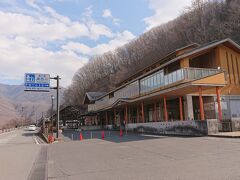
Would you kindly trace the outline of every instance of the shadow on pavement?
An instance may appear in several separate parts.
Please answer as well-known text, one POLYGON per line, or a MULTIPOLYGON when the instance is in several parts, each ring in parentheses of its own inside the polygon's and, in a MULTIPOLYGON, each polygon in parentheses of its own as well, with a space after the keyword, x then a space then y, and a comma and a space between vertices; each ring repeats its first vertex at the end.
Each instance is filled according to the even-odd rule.
POLYGON ((37 137, 38 133, 39 132, 33 131, 26 131, 21 135, 27 137, 32 137, 30 136, 36 135, 37 137))
MULTIPOLYGON (((139 134, 131 132, 126 133, 124 132, 123 131, 123 135, 121 138, 119 131, 106 131, 105 129, 104 134, 104 138, 103 140, 116 143, 126 142, 135 141, 149 140, 152 139, 167 138, 163 136, 156 136, 146 135, 146 136, 139 134)), ((82 136, 84 140, 89 139, 102 139, 102 131, 82 131, 82 132, 75 130, 64 130, 62 134, 62 135, 65 140, 69 140, 78 141, 80 140, 80 133, 82 133, 82 136)))

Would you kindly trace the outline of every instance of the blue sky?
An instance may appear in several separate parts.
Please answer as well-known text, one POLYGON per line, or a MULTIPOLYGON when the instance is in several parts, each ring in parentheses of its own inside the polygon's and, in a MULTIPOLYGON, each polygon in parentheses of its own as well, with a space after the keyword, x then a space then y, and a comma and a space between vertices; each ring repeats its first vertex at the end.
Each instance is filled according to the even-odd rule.
POLYGON ((67 86, 71 84, 71 80, 75 72, 86 63, 88 62, 89 57, 107 52, 125 44, 153 27, 159 25, 175 18, 184 10, 184 7, 191 5, 191 0, 93 0, 0 0, 0 58, 1 62, 0 71, 0 83, 13 84, 19 84, 23 83, 23 76, 25 72, 49 73, 53 76, 59 74, 62 78, 62 85, 67 86))

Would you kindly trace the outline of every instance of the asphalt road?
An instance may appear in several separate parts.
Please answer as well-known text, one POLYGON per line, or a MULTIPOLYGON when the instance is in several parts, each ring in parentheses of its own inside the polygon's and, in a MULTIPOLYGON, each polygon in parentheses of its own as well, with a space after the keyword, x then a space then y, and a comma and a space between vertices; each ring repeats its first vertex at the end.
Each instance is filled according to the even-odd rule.
MULTIPOLYGON (((0 180, 29 180, 33 178, 32 175, 37 165, 37 159, 40 155, 40 153, 45 145, 41 144, 38 137, 36 137, 35 132, 31 132, 23 130, 16 130, 11 132, 0 134, 0 180)), ((43 172, 41 172, 41 179, 43 179, 43 172)), ((35 180, 39 179, 37 175, 35 180)))
POLYGON ((43 180, 48 178, 50 180, 80 180, 148 180, 240 180, 240 139, 233 139, 209 137, 197 137, 193 138, 140 135, 129 133, 120 138, 118 132, 105 132, 105 136, 103 140, 101 131, 96 131, 92 132, 86 131, 82 133, 84 140, 79 142, 79 132, 73 131, 68 131, 64 133, 64 142, 60 142, 49 145, 39 143, 38 137, 36 142, 35 133, 20 130, 0 135, 0 180, 43 180))
POLYGON ((175 137, 161 137, 139 136, 133 134, 129 134, 123 137, 119 137, 118 133, 111 132, 109 135, 106 131, 104 140, 101 139, 101 132, 94 132, 95 137, 91 139, 88 132, 82 133, 86 138, 82 141, 78 141, 79 132, 67 132, 64 139, 71 139, 72 135, 76 137, 75 141, 70 141, 52 144, 48 148, 48 179, 71 180, 125 180, 240 180, 240 139, 229 139, 209 137, 197 137, 193 138, 175 137))

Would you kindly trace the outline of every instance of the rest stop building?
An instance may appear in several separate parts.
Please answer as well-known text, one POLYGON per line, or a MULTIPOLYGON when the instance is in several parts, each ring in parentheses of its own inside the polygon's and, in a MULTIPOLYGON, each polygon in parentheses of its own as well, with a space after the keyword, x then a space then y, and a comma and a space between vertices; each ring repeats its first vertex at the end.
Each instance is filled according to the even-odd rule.
POLYGON ((88 105, 88 113, 85 115, 89 121, 96 125, 100 123, 104 127, 110 129, 118 129, 124 126, 126 130, 133 130, 151 132, 159 134, 195 134, 199 135, 215 133, 223 129, 224 121, 231 124, 231 130, 240 130, 238 126, 240 118, 240 46, 230 39, 223 39, 225 40, 216 41, 203 45, 193 44, 177 49, 153 64, 139 71, 119 84, 115 89, 107 93, 97 92, 89 92, 85 97, 83 103, 88 105), (89 94, 97 95, 93 99, 89 94))

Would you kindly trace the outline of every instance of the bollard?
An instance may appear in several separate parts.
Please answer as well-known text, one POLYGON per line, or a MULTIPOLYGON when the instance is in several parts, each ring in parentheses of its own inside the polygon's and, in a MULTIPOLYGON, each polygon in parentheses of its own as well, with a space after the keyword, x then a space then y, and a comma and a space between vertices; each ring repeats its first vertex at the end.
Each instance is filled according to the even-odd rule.
POLYGON ((91 134, 91 140, 93 138, 92 134, 92 130, 91 132, 90 136, 91 134))
POLYGON ((122 129, 120 127, 120 137, 124 136, 123 135, 122 129))
POLYGON ((81 132, 80 131, 79 140, 82 141, 83 139, 83 137, 81 132))
POLYGON ((102 131, 102 139, 104 139, 104 131, 102 131))

